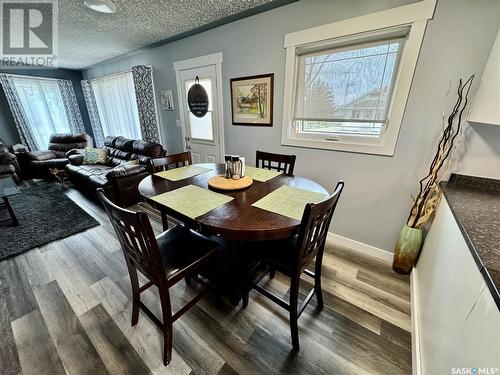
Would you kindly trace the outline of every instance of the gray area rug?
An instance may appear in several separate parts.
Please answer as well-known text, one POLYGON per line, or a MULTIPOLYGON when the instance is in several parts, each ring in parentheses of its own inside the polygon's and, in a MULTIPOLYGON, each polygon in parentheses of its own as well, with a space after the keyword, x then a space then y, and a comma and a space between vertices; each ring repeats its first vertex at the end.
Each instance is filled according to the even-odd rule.
POLYGON ((20 224, 17 228, 4 224, 0 224, 0 260, 14 256, 36 247, 61 239, 99 225, 99 222, 88 214, 62 192, 60 187, 50 183, 36 186, 21 187, 21 194, 9 197, 9 199, 20 224))

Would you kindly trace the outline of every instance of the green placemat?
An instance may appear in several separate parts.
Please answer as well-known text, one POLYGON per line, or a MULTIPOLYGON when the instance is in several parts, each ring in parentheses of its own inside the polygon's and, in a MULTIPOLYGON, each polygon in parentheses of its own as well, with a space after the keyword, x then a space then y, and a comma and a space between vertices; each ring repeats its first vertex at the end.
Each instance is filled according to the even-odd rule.
POLYGON ((271 170, 249 166, 245 166, 245 174, 249 176, 254 180, 260 181, 261 182, 265 182, 277 176, 282 174, 282 172, 279 172, 275 170, 271 170))
POLYGON ((211 168, 207 168, 194 165, 189 165, 183 167, 171 169, 169 170, 155 173, 155 175, 172 181, 177 181, 198 175, 207 172, 211 170, 211 168))
POLYGON ((326 195, 322 193, 314 192, 308 190, 286 186, 282 186, 275 190, 251 205, 256 207, 275 213, 290 217, 300 221, 302 218, 303 212, 307 203, 317 203, 325 199, 326 195))
POLYGON ((151 199, 172 209, 192 219, 202 215, 234 199, 235 198, 221 194, 193 185, 187 185, 187 186, 152 197, 151 199))

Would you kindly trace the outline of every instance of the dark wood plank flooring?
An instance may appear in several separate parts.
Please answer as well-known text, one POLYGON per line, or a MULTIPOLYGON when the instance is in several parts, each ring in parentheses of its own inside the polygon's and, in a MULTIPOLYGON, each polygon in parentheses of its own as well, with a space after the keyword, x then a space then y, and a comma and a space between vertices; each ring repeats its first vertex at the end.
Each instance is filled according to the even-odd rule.
MULTIPOLYGON (((301 347, 299 354, 292 351, 287 313, 258 293, 252 292, 248 309, 226 305, 218 310, 210 294, 174 324, 174 350, 172 363, 167 368, 162 365, 162 334, 142 312, 137 326, 131 327, 131 295, 126 266, 111 226, 103 210, 71 187, 65 193, 100 222, 101 226, 32 250, 17 257, 0 262, 0 374, 164 374, 385 374, 411 374, 410 306, 409 279, 392 272, 390 264, 351 251, 327 245, 323 268, 324 310, 317 314, 314 298, 299 320, 301 347)), ((179 308, 197 292, 197 285, 189 287, 183 281, 171 290, 173 309, 179 308)), ((286 278, 278 273, 275 279, 264 281, 276 293, 286 296, 289 292, 286 278)), ((144 302, 159 314, 159 295, 154 289, 143 294, 144 302)), ((149 212, 156 232, 161 231, 161 224, 154 212, 149 212)), ((311 286, 305 278, 301 287, 302 298, 311 286)))

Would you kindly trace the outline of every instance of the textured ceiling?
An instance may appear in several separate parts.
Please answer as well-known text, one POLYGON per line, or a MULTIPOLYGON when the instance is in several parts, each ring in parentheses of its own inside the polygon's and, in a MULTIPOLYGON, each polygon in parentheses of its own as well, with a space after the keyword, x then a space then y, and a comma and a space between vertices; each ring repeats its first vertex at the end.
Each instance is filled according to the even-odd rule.
POLYGON ((107 14, 99 13, 85 7, 83 0, 58 0, 59 20, 59 68, 81 69, 165 39, 171 38, 240 13, 250 11, 255 8, 273 2, 272 0, 117 0, 117 12, 113 14, 107 14))

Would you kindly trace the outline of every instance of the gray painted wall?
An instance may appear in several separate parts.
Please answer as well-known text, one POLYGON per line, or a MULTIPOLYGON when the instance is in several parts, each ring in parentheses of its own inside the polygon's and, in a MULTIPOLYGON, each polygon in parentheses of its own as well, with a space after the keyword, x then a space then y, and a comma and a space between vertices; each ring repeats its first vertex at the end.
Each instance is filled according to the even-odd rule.
MULTIPOLYGON (((280 145, 285 63, 284 34, 306 28, 414 2, 403 0, 303 0, 298 2, 217 28, 203 33, 130 56, 101 64, 83 72, 86 78, 92 78, 127 69, 136 64, 151 64, 154 68, 156 90, 172 89, 176 98, 175 75, 172 64, 176 61, 221 51, 224 59, 222 67, 223 79, 226 152, 244 155, 249 162, 253 162, 256 149, 297 154, 296 174, 312 178, 331 190, 338 179, 346 180, 346 188, 333 221, 332 232, 391 252, 405 219, 411 202, 411 195, 416 191, 418 178, 423 175, 437 144, 443 110, 449 112, 454 96, 444 97, 450 86, 454 88, 459 78, 482 72, 500 24, 500 0, 439 0, 434 19, 429 22, 394 157, 389 157, 286 147, 280 145), (230 78, 269 72, 275 72, 274 128, 261 128, 233 126, 231 120, 229 82, 230 78)), ((500 150, 500 128, 474 128, 469 131, 460 151, 457 169, 470 173, 500 177, 498 165, 500 150)), ((182 150, 181 132, 175 121, 179 116, 178 107, 175 112, 160 112, 161 127, 164 132, 168 151, 172 153, 182 150)))
MULTIPOLYGON (((0 73, 4 73, 25 75, 52 78, 67 79, 73 82, 75 93, 80 109, 87 134, 93 135, 81 87, 80 81, 83 79, 82 72, 68 69, 22 69, 14 70, 10 69, 8 70, 0 70, 0 73)), ((4 93, 0 84, 0 137, 6 142, 11 145, 20 142, 18 133, 16 129, 15 124, 4 93)))

